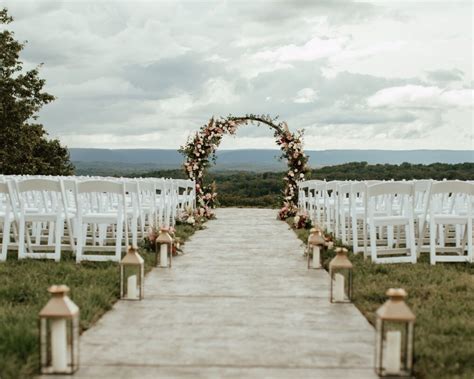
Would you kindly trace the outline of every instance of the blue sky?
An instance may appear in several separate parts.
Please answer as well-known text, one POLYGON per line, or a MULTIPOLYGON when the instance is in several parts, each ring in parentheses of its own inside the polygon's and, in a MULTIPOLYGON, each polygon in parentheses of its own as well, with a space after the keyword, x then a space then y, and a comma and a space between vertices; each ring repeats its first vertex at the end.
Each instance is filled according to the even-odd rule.
MULTIPOLYGON (((278 115, 293 129, 305 128, 306 149, 367 148, 413 149, 418 148, 451 149, 473 149, 473 3, 448 1, 377 1, 373 2, 331 1, 96 1, 2 0, 16 20, 11 26, 19 40, 29 40, 22 56, 27 68, 43 63, 41 74, 47 81, 47 90, 59 99, 42 110, 40 119, 51 135, 71 147, 148 148, 176 148, 212 115, 259 113, 278 115)), ((235 136, 224 139, 222 148, 275 148, 272 133, 263 127, 244 127, 235 136)))

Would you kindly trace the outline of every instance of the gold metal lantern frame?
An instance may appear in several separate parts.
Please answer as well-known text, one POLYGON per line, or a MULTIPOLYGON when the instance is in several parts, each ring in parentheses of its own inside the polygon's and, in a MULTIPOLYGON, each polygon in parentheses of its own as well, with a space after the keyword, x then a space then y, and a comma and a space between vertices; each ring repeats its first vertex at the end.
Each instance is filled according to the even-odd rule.
POLYGON ((347 256, 348 250, 340 247, 335 249, 336 255, 331 261, 329 265, 330 283, 330 303, 348 303, 352 302, 353 292, 353 266, 347 256))
POLYGON ((387 292, 388 300, 376 311, 376 346, 375 369, 376 373, 382 377, 411 377, 413 368, 414 338, 414 326, 416 317, 404 300, 407 295, 406 290, 390 288, 387 292))
POLYGON ((322 234, 321 229, 317 228, 312 228, 310 231, 310 236, 308 237, 307 254, 307 268, 310 269, 310 268, 317 269, 323 268, 322 263, 322 251, 326 246, 326 242, 322 234))
POLYGON ((144 297, 144 259, 140 256, 136 247, 130 247, 120 263, 120 298, 124 300, 142 300, 144 297))
POLYGON ((163 267, 167 267, 171 268, 172 266, 173 239, 169 233, 169 230, 166 228, 161 228, 158 236, 155 243, 156 245, 155 266, 163 267), (163 254, 166 254, 166 264, 163 264, 162 259, 163 261, 163 254), (164 253, 164 248, 166 248, 166 253, 164 253))
POLYGON ((40 372, 43 374, 73 374, 79 367, 79 335, 80 323, 79 308, 71 300, 67 295, 69 288, 64 285, 53 285, 48 290, 52 296, 39 314, 40 342, 40 372))

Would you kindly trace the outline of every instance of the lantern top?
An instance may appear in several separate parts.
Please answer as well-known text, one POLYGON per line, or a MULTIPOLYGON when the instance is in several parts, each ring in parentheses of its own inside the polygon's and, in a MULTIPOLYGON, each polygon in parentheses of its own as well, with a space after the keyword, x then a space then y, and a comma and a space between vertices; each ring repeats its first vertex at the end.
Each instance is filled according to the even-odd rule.
POLYGON ((352 263, 350 261, 347 256, 348 250, 344 248, 339 247, 335 249, 336 255, 331 261, 329 265, 330 270, 335 269, 352 269, 353 267, 352 263))
POLYGON ((69 288, 65 285, 54 285, 48 288, 48 290, 52 295, 52 296, 48 302, 39 313, 39 317, 62 318, 71 318, 79 314, 79 309, 75 303, 66 295, 69 291, 69 288))
POLYGON ((171 244, 173 241, 169 233, 168 234, 168 229, 164 228, 165 229, 161 228, 158 237, 156 240, 156 243, 162 244, 164 243, 171 244))
POLYGON ((391 287, 386 293, 389 298, 376 312, 378 318, 383 320, 396 321, 413 321, 417 318, 405 302, 404 299, 407 295, 406 291, 400 288, 396 289, 391 287))
POLYGON ((127 253, 121 261, 121 265, 143 265, 144 263, 144 259, 139 255, 138 250, 136 247, 129 247, 127 253))
POLYGON ((309 237, 308 238, 308 243, 309 245, 318 246, 325 246, 326 241, 325 240, 321 234, 321 232, 319 229, 313 228, 312 230, 311 228, 311 233, 309 237))

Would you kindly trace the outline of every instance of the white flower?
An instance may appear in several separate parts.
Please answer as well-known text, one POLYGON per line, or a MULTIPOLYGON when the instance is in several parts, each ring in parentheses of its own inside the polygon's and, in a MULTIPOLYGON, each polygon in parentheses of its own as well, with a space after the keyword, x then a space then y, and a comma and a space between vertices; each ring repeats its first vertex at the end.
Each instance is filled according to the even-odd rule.
POLYGON ((195 224, 195 220, 193 216, 192 216, 188 218, 186 222, 191 225, 194 225, 195 224))

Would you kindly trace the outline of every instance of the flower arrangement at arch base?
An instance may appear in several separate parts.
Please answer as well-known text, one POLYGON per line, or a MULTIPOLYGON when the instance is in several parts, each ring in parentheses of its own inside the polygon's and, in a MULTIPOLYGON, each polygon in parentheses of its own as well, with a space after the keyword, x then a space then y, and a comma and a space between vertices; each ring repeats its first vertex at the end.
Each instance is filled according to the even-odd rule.
POLYGON ((287 159, 288 171, 284 178, 285 186, 283 193, 283 205, 278 215, 279 219, 284 220, 297 214, 298 181, 303 181, 308 171, 307 163, 308 159, 303 150, 302 138, 303 134, 302 130, 292 133, 285 122, 277 122, 277 118, 273 118, 268 115, 258 115, 248 114, 241 117, 230 116, 218 119, 211 118, 208 123, 202 126, 194 135, 190 137, 185 145, 180 148, 180 152, 186 157, 184 168, 188 177, 196 182, 196 198, 199 214, 207 218, 212 218, 214 215, 212 211, 217 203, 217 193, 215 183, 204 185, 203 181, 205 172, 216 159, 216 150, 225 134, 235 135, 238 126, 245 125, 252 123, 259 125, 264 124, 274 129, 274 137, 282 152, 281 159, 287 159))

